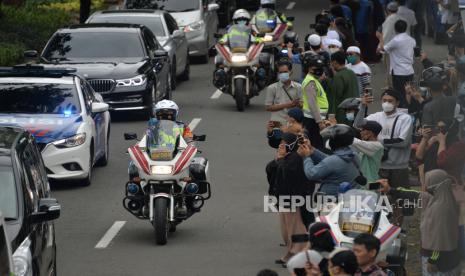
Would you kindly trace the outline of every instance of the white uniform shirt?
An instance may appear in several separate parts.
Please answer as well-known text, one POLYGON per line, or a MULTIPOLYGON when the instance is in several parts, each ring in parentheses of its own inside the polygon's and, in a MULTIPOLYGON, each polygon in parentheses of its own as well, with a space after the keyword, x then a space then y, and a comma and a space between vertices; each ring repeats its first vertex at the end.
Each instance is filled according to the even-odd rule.
POLYGON ((413 66, 414 62, 414 48, 416 47, 416 43, 414 39, 406 33, 402 33, 397 35, 388 43, 384 46, 384 50, 389 54, 390 58, 390 73, 394 75, 405 76, 414 75, 414 70, 413 66))

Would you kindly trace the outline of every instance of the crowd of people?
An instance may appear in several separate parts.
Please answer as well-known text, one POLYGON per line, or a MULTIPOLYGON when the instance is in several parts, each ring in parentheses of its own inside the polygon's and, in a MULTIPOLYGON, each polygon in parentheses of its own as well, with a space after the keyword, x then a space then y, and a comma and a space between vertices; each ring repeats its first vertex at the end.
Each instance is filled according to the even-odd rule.
MULTIPOLYGON (((292 41, 287 41, 288 57, 278 61, 278 81, 266 88, 266 110, 272 114, 267 126, 268 145, 276 150, 276 157, 266 165, 266 172, 269 185, 268 193, 274 197, 329 195, 337 196, 341 194, 343 184, 353 189, 367 189, 367 183, 378 182, 381 188, 379 192, 386 194, 393 203, 397 199, 422 200, 420 224, 422 275, 460 275, 465 254, 465 193, 463 180, 465 160, 465 36, 452 0, 437 0, 442 23, 448 32, 448 54, 441 63, 433 63, 421 48, 425 25, 425 1, 413 0, 384 1, 380 0, 329 0, 329 10, 317 15, 312 34, 306 36, 304 48, 298 50, 292 41), (386 69, 385 87, 373 87, 371 70, 369 64, 383 62, 386 69), (302 76, 294 76, 299 82, 293 81, 293 64, 302 64, 302 76), (412 189, 410 179, 418 177, 419 189, 412 189), (380 91, 380 108, 375 107, 375 95, 380 91), (417 60, 421 62, 421 69, 414 65, 417 60), (379 112, 368 112, 379 108, 379 112)), ((288 268, 291 275, 387 275, 386 264, 377 259, 381 241, 372 233, 362 233, 354 238, 352 249, 339 247, 333 239, 330 226, 324 222, 315 222, 316 213, 303 208, 279 208, 279 215, 284 253, 275 263, 288 268)), ((391 223, 405 227, 401 208, 394 205, 391 223)), ((278 275, 273 270, 262 270, 258 276, 278 275)))

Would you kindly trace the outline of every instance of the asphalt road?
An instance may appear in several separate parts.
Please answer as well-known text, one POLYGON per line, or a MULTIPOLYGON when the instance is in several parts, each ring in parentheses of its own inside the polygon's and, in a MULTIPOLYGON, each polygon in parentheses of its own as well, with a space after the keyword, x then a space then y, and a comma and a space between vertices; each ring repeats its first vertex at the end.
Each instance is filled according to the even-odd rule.
MULTIPOLYGON (((180 84, 174 94, 174 98, 181 108, 180 118, 188 123, 195 118, 201 119, 194 133, 207 135, 207 142, 198 145, 209 160, 213 195, 201 212, 179 225, 176 233, 170 235, 167 246, 156 246, 152 225, 147 221, 139 220, 124 210, 121 204, 126 180, 129 157, 125 153, 131 142, 124 141, 122 133, 131 131, 143 134, 147 123, 127 113, 112 117, 110 162, 106 168, 95 168, 91 187, 84 187, 62 184, 55 186, 53 192, 62 205, 62 215, 56 222, 56 240, 58 248, 58 274, 63 276, 120 275, 235 275, 254 275, 263 268, 274 268, 282 275, 288 275, 287 271, 274 264, 274 260, 283 255, 283 248, 279 247, 280 239, 277 215, 263 212, 263 200, 267 187, 264 169, 266 163, 273 158, 274 152, 267 146, 265 138, 265 125, 269 116, 264 110, 264 95, 253 99, 249 108, 243 113, 236 112, 233 99, 227 94, 215 99, 211 98, 216 90, 210 82, 214 66, 211 58, 209 65, 192 65, 191 80, 180 84), (103 237, 108 230, 117 235, 108 239, 103 237)), ((292 0, 279 1, 279 9, 296 17, 295 28, 302 40, 314 18, 315 14, 327 6, 327 1, 292 0)), ((375 88, 383 87, 384 71, 380 64, 372 68, 375 75, 375 88)), ((296 70, 295 76, 301 72, 296 70)))

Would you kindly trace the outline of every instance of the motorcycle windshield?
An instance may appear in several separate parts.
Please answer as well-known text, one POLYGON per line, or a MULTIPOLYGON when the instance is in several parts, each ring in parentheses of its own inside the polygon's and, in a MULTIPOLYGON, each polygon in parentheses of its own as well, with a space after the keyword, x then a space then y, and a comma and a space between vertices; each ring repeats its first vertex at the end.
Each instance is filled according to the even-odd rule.
POLYGON ((173 121, 165 120, 160 120, 152 119, 149 123, 149 128, 148 128, 146 137, 147 141, 147 148, 151 159, 155 161, 169 161, 174 158, 174 154, 177 149, 179 143, 179 139, 181 134, 181 129, 177 123, 173 121))
POLYGON ((343 194, 343 205, 339 215, 339 225, 343 234, 346 236, 354 238, 361 233, 372 233, 374 229, 378 217, 377 202, 378 204, 379 195, 371 191, 363 190, 351 190, 343 194))
POLYGON ((255 22, 257 29, 260 33, 268 33, 273 32, 277 25, 277 16, 274 10, 270 9, 262 9, 258 11, 257 10, 256 17, 256 22, 255 22))
POLYGON ((251 32, 249 28, 245 27, 235 26, 233 30, 230 30, 229 46, 232 52, 235 53, 246 53, 249 47, 250 43, 250 34, 251 32))

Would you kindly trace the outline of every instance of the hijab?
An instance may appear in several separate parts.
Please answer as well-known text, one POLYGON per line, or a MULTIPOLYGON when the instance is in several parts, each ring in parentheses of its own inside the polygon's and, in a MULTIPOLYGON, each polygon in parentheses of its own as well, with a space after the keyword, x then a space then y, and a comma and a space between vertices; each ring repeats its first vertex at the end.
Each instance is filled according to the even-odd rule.
POLYGON ((447 174, 444 170, 433 170, 426 173, 425 178, 426 190, 428 191, 422 194, 422 203, 423 211, 420 225, 422 248, 427 250, 450 251, 457 249, 458 239, 459 209, 452 191, 452 186, 454 182, 453 178, 447 174))

